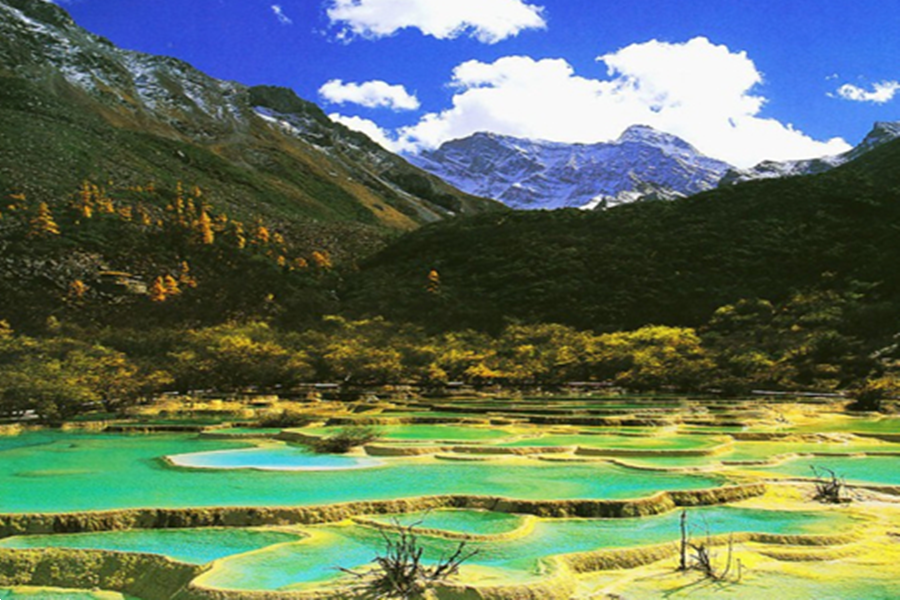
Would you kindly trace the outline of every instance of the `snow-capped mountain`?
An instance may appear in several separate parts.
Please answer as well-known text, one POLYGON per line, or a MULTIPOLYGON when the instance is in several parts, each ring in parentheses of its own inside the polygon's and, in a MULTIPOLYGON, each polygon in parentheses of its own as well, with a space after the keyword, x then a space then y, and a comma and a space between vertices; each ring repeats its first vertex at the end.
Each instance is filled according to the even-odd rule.
POLYGON ((524 139, 488 133, 477 133, 466 138, 446 142, 437 149, 406 157, 414 164, 440 177, 464 191, 498 200, 511 207, 521 209, 550 209, 566 207, 600 207, 649 198, 668 199, 692 194, 713 188, 731 167, 726 163, 704 156, 682 139, 646 126, 632 126, 613 142, 592 144, 570 144, 524 139))
POLYGON ((753 180, 815 174, 827 171, 855 159, 876 147, 900 137, 900 121, 893 122, 876 122, 872 129, 862 142, 852 149, 842 154, 813 159, 789 161, 764 161, 749 169, 731 169, 723 177, 719 185, 729 185, 753 180))

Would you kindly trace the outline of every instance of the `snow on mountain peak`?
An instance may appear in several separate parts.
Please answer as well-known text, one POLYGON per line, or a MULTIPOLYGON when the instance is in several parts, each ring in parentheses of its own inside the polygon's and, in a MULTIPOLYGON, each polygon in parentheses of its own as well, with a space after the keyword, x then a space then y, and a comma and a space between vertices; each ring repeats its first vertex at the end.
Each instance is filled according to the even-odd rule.
POLYGON ((682 139, 644 125, 637 125, 627 128, 616 141, 592 144, 571 144, 539 140, 530 140, 483 132, 445 143, 437 149, 406 157, 410 162, 443 178, 464 191, 498 200, 512 207, 528 209, 580 207, 597 203, 597 198, 616 199, 603 205, 632 201, 645 197, 644 191, 652 189, 654 198, 667 198, 695 193, 714 187, 730 165, 704 156, 682 139))
POLYGON ((875 148, 896 139, 900 138, 900 121, 883 121, 875 123, 872 129, 856 147, 842 154, 812 159, 779 162, 775 161, 764 161, 749 169, 732 169, 727 172, 720 183, 725 186, 753 180, 777 178, 790 176, 809 175, 824 172, 853 160, 875 148))

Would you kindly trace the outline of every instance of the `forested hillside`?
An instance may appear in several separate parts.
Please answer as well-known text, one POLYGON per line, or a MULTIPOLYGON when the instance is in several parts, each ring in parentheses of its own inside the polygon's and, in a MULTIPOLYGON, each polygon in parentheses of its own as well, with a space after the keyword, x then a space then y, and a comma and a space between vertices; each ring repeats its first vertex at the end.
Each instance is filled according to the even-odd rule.
POLYGON ((495 332, 507 322, 555 322, 602 331, 637 327, 649 323, 690 326, 703 325, 718 307, 744 299, 783 301, 798 291, 864 289, 866 305, 891 308, 866 318, 867 336, 897 331, 900 278, 896 266, 900 251, 900 144, 893 142, 843 167, 822 175, 755 182, 715 190, 679 201, 638 203, 601 212, 566 211, 488 215, 428 227, 407 235, 366 262, 347 290, 348 305, 355 314, 381 314, 393 319, 414 321, 437 329, 471 327, 495 332), (428 292, 425 278, 433 269, 440 282, 439 293, 428 292))

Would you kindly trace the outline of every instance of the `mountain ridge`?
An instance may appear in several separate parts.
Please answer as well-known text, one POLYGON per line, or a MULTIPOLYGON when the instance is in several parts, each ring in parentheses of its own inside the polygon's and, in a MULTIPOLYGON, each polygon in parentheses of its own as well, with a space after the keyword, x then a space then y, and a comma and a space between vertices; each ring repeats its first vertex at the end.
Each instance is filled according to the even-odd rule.
POLYGON ((200 185, 230 211, 263 217, 286 227, 313 222, 353 222, 375 227, 404 230, 461 213, 500 208, 491 201, 464 194, 396 157, 359 134, 327 119, 319 108, 284 89, 280 94, 294 96, 293 106, 306 115, 314 115, 318 125, 314 135, 267 120, 256 110, 277 95, 272 88, 256 88, 213 78, 178 59, 119 49, 110 42, 79 27, 63 8, 44 0, 7 0, 0 2, 0 66, 4 91, 0 93, 0 156, 7 167, 0 175, 0 192, 25 192, 49 202, 77 187, 85 178, 135 185, 154 180, 173 189, 177 181, 200 185))
POLYGON ((810 159, 787 161, 764 161, 748 169, 732 169, 725 173, 719 185, 729 185, 749 181, 803 175, 808 175, 822 173, 857 159, 866 153, 884 144, 894 140, 900 138, 900 121, 879 121, 874 124, 872 129, 859 144, 846 152, 836 155, 810 159))
POLYGON ((636 125, 625 130, 616 141, 591 144, 571 144, 519 138, 484 132, 444 143, 437 149, 407 156, 410 162, 444 179, 467 192, 496 199, 513 208, 528 209, 575 207, 591 208, 616 205, 652 193, 656 197, 670 199, 711 189, 731 165, 704 156, 684 140, 644 125, 636 125))

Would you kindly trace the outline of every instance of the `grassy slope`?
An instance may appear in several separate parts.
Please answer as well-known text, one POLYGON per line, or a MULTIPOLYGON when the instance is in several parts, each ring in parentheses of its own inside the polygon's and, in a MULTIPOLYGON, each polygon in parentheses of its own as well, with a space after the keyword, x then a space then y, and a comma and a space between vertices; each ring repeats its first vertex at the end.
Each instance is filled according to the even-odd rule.
POLYGON ((246 217, 255 214, 287 224, 309 220, 348 221, 407 229, 416 226, 414 220, 387 207, 383 218, 371 209, 379 199, 370 189, 348 181, 348 173, 330 164, 303 143, 278 136, 259 126, 224 145, 204 146, 140 130, 135 122, 127 123, 123 115, 100 111, 90 98, 59 82, 55 94, 49 94, 41 87, 17 78, 4 77, 0 86, 0 161, 3 167, 0 185, 6 192, 22 191, 38 200, 54 201, 71 193, 85 178, 104 183, 111 179, 121 185, 143 185, 153 180, 159 186, 172 188, 178 180, 206 189, 211 201, 234 214, 246 217), (114 122, 132 125, 128 127, 115 127, 114 122))

